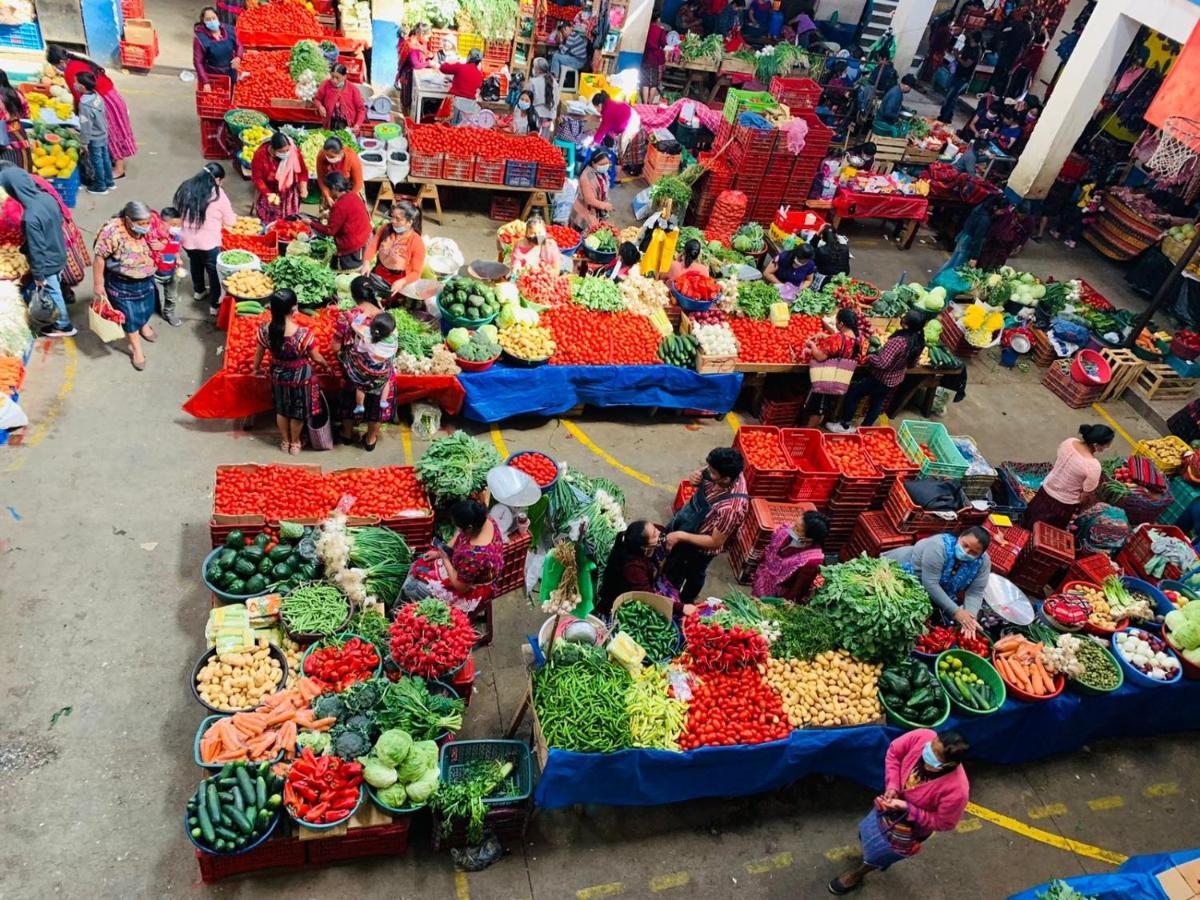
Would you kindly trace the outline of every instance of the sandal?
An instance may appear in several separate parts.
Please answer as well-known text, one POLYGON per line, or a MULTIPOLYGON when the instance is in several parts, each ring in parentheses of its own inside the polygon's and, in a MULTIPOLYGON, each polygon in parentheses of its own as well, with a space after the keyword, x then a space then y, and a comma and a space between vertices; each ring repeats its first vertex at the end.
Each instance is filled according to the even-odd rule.
POLYGON ((153 328, 144 325, 145 328, 150 328, 150 333, 146 334, 144 330, 139 330, 140 337, 145 340, 152 343, 156 341, 157 335, 153 328))
POLYGON ((301 443, 297 442, 289 445, 288 452, 292 455, 299 455, 301 452, 301 443))
POLYGON ((140 372, 145 370, 146 366, 146 359, 144 358, 140 363, 131 357, 131 364, 134 369, 140 372))
POLYGON ((828 883, 828 889, 831 894, 838 895, 845 895, 859 889, 862 885, 862 879, 850 886, 845 885, 840 881, 841 876, 836 876, 828 883))
POLYGON ((280 450, 284 452, 285 454, 290 453, 291 444, 287 441, 281 441, 279 445, 280 450))

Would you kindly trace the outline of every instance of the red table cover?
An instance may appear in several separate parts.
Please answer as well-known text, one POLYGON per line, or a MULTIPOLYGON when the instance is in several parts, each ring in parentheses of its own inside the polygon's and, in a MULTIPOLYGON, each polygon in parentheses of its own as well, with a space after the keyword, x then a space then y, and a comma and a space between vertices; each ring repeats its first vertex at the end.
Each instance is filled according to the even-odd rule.
POLYGON ((925 221, 928 214, 928 198, 920 196, 914 196, 860 193, 839 188, 832 202, 832 208, 842 218, 848 219, 869 218, 900 219, 914 219, 925 221))

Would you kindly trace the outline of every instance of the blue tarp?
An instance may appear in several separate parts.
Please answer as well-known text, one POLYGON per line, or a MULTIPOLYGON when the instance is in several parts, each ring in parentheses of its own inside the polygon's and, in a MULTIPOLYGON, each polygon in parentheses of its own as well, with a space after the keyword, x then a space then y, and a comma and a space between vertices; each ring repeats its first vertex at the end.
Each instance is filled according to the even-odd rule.
POLYGON ((667 409, 695 409, 724 414, 733 408, 742 384, 742 374, 704 375, 668 365, 638 366, 542 366, 534 368, 510 367, 499 363, 484 372, 461 374, 459 379, 467 394, 462 414, 473 421, 494 422, 525 414, 552 416, 565 412, 580 404, 602 407, 615 406, 661 407, 667 409))
MULTIPOLYGON (((808 774, 824 774, 848 778, 874 789, 882 788, 883 760, 889 742, 902 732, 888 725, 796 730, 785 740, 760 745, 704 748, 684 753, 632 749, 609 755, 576 753, 551 748, 534 797, 539 806, 559 808, 579 803, 622 806, 659 805, 706 797, 750 795, 780 788, 808 774)), ((1184 681, 1171 686, 1149 687, 1126 685, 1113 695, 1091 696, 1066 693, 1052 700, 1034 703, 1009 700, 999 712, 983 717, 952 717, 944 727, 957 729, 972 743, 971 757, 995 764, 1017 764, 1076 749, 1097 738, 1151 735, 1195 729, 1200 721, 1200 682, 1184 681)))
MULTIPOLYGON (((1160 872, 1186 863, 1200 856, 1200 848, 1169 853, 1130 857, 1115 873, 1080 876, 1062 879, 1080 893, 1103 900, 1167 900, 1168 896, 1163 890, 1155 875, 1160 872)), ((1046 890, 1049 884, 1043 884, 1009 897, 1009 900, 1037 900, 1038 893, 1046 890)))

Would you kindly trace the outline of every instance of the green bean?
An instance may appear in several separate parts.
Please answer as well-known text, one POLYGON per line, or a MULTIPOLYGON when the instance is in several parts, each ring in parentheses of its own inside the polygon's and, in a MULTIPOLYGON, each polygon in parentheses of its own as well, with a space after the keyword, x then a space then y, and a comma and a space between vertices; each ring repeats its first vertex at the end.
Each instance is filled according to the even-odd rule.
POLYGON ((609 753, 632 746, 629 714, 625 702, 626 690, 630 684, 630 677, 624 669, 605 660, 595 662, 580 662, 569 665, 557 664, 545 667, 536 674, 534 681, 534 702, 543 735, 549 746, 579 752, 609 753))
POLYGON ((324 584, 301 585, 287 594, 281 605, 281 617, 290 631, 297 633, 331 633, 341 626, 350 613, 349 603, 343 594, 335 586, 324 584))

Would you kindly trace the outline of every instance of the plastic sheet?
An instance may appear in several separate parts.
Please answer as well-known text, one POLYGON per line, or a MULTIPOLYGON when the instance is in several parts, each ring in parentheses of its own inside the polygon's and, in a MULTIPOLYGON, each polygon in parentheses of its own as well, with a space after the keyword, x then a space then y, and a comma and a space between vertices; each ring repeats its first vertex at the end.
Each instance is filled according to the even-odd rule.
MULTIPOLYGON (((892 726, 868 726, 794 731, 787 740, 752 746, 703 748, 685 753, 633 749, 609 755, 575 753, 551 748, 534 799, 542 807, 559 808, 579 803, 625 806, 660 805, 705 797, 750 795, 776 789, 812 773, 845 777, 875 789, 882 788, 884 754, 890 741, 902 733, 892 726)), ((1192 729, 1200 719, 1200 682, 1184 681, 1169 687, 1142 687, 1127 684, 1111 696, 1089 696, 1065 693, 1049 701, 1030 703, 1009 700, 998 713, 981 717, 951 717, 944 727, 959 730, 972 745, 971 758, 994 764, 1013 765, 1077 749, 1098 738, 1121 736, 1144 737, 1192 729)))
POLYGON ((926 221, 928 213, 928 201, 926 197, 888 194, 867 194, 839 188, 832 201, 833 210, 843 219, 873 218, 897 219, 926 221))
MULTIPOLYGON (((1100 900, 1167 900, 1168 896, 1157 879, 1156 874, 1171 868, 1182 865, 1200 856, 1200 848, 1166 853, 1131 857, 1113 873, 1080 876, 1061 879, 1080 893, 1096 897, 1100 900)), ((1043 884, 1010 896, 1008 900, 1037 900, 1038 893, 1045 890, 1048 885, 1043 884)))
POLYGON ((476 421, 495 422, 523 414, 550 416, 558 415, 582 403, 594 406, 630 406, 693 409, 724 413, 732 409, 742 385, 742 374, 704 375, 668 365, 638 366, 543 366, 535 368, 519 368, 498 364, 483 372, 461 374, 459 379, 465 392, 463 416, 476 421))

